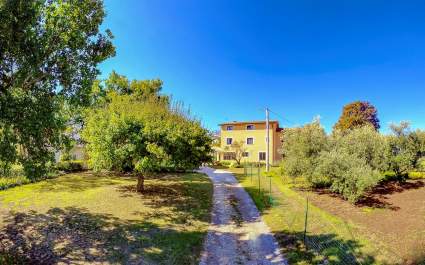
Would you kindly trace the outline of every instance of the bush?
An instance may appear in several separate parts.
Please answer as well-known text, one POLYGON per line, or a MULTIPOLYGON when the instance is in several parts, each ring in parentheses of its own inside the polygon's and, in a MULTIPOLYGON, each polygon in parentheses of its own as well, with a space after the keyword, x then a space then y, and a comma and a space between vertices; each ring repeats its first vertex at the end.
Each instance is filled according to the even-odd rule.
POLYGON ((421 172, 414 171, 410 172, 408 174, 409 179, 414 179, 412 180, 419 179, 425 179, 425 172, 421 172))
POLYGON ((56 165, 56 169, 60 171, 69 172, 76 172, 81 171, 85 169, 85 163, 82 161, 78 160, 74 160, 72 161, 62 161, 57 163, 56 165))
POLYGON ((27 178, 25 176, 21 175, 22 176, 8 177, 0 177, 0 190, 3 190, 17 186, 18 186, 30 183, 31 181, 27 178))
POLYGON ((235 161, 232 161, 229 166, 231 168, 243 168, 244 167, 243 164, 239 164, 235 161))
POLYGON ((222 161, 218 162, 218 165, 221 166, 225 167, 229 167, 231 163, 230 161, 222 161))
POLYGON ((357 157, 353 154, 349 154, 345 152, 338 152, 335 150, 328 152, 324 152, 319 156, 317 169, 312 179, 315 186, 330 186, 331 190, 342 195, 343 197, 351 202, 355 202, 362 197, 365 192, 366 191, 376 185, 382 177, 378 170, 374 170, 362 159, 357 157))
POLYGON ((425 172, 425 157, 421 157, 417 162, 417 169, 422 172, 425 172))

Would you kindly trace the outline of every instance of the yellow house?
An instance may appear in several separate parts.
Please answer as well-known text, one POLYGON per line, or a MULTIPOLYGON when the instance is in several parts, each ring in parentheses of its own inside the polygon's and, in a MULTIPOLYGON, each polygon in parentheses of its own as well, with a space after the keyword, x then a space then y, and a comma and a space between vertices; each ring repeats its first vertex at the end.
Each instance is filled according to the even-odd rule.
MULTIPOLYGON (((222 161, 231 161, 235 159, 235 156, 240 156, 242 162, 266 162, 267 140, 266 121, 248 121, 238 122, 237 121, 220 124, 220 145, 219 152, 217 152, 217 160, 222 161), (242 147, 240 148, 235 148, 235 143, 242 147)), ((270 164, 276 164, 281 160, 281 156, 278 152, 281 146, 280 134, 282 130, 279 126, 278 121, 270 121, 269 124, 270 154, 269 158, 270 164)))

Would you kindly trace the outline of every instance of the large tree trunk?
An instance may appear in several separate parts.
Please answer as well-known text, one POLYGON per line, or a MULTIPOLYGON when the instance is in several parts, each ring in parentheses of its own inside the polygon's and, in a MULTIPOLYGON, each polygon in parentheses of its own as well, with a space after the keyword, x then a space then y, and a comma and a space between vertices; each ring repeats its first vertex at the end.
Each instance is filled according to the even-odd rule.
POLYGON ((144 180, 145 178, 143 174, 141 174, 138 176, 137 189, 136 187, 137 191, 138 192, 143 193, 144 191, 144 180))

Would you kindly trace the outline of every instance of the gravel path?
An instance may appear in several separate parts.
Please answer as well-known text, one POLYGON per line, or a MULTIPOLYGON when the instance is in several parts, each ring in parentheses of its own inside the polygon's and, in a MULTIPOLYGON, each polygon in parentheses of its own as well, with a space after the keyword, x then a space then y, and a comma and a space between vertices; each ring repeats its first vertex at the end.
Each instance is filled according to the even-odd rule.
POLYGON ((255 265, 278 264, 288 264, 281 254, 276 241, 266 225, 262 220, 259 212, 254 203, 248 194, 240 185, 232 174, 228 172, 204 167, 199 171, 207 174, 213 182, 214 186, 214 202, 212 216, 212 222, 205 243, 200 265, 210 265, 243 264, 255 265))

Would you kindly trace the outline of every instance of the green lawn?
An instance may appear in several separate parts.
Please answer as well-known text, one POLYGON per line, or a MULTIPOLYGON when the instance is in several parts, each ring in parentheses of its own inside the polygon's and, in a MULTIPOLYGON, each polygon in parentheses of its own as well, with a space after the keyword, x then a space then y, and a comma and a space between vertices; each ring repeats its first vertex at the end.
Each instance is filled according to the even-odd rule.
POLYGON ((323 264, 325 258, 329 264, 380 264, 392 264, 401 262, 398 257, 387 251, 381 241, 371 241, 361 233, 357 225, 337 217, 322 209, 310 203, 308 212, 306 241, 307 249, 303 243, 306 207, 306 198, 292 189, 293 185, 283 182, 278 173, 274 174, 271 180, 272 199, 270 202, 270 178, 262 176, 259 180, 256 169, 253 176, 244 176, 244 168, 233 168, 228 170, 234 173, 242 185, 252 197, 261 212, 265 221, 275 235, 286 256, 291 264, 323 264))
POLYGON ((212 199, 212 184, 205 175, 194 173, 167 175, 157 179, 146 179, 146 192, 142 195, 134 192, 136 179, 128 176, 104 175, 89 173, 63 175, 57 178, 0 191, 0 252, 0 264, 10 262, 11 258, 24 262, 26 258, 41 264, 48 264, 60 262, 76 264, 87 263, 118 264, 138 263, 149 264, 197 264, 209 222, 212 199))

